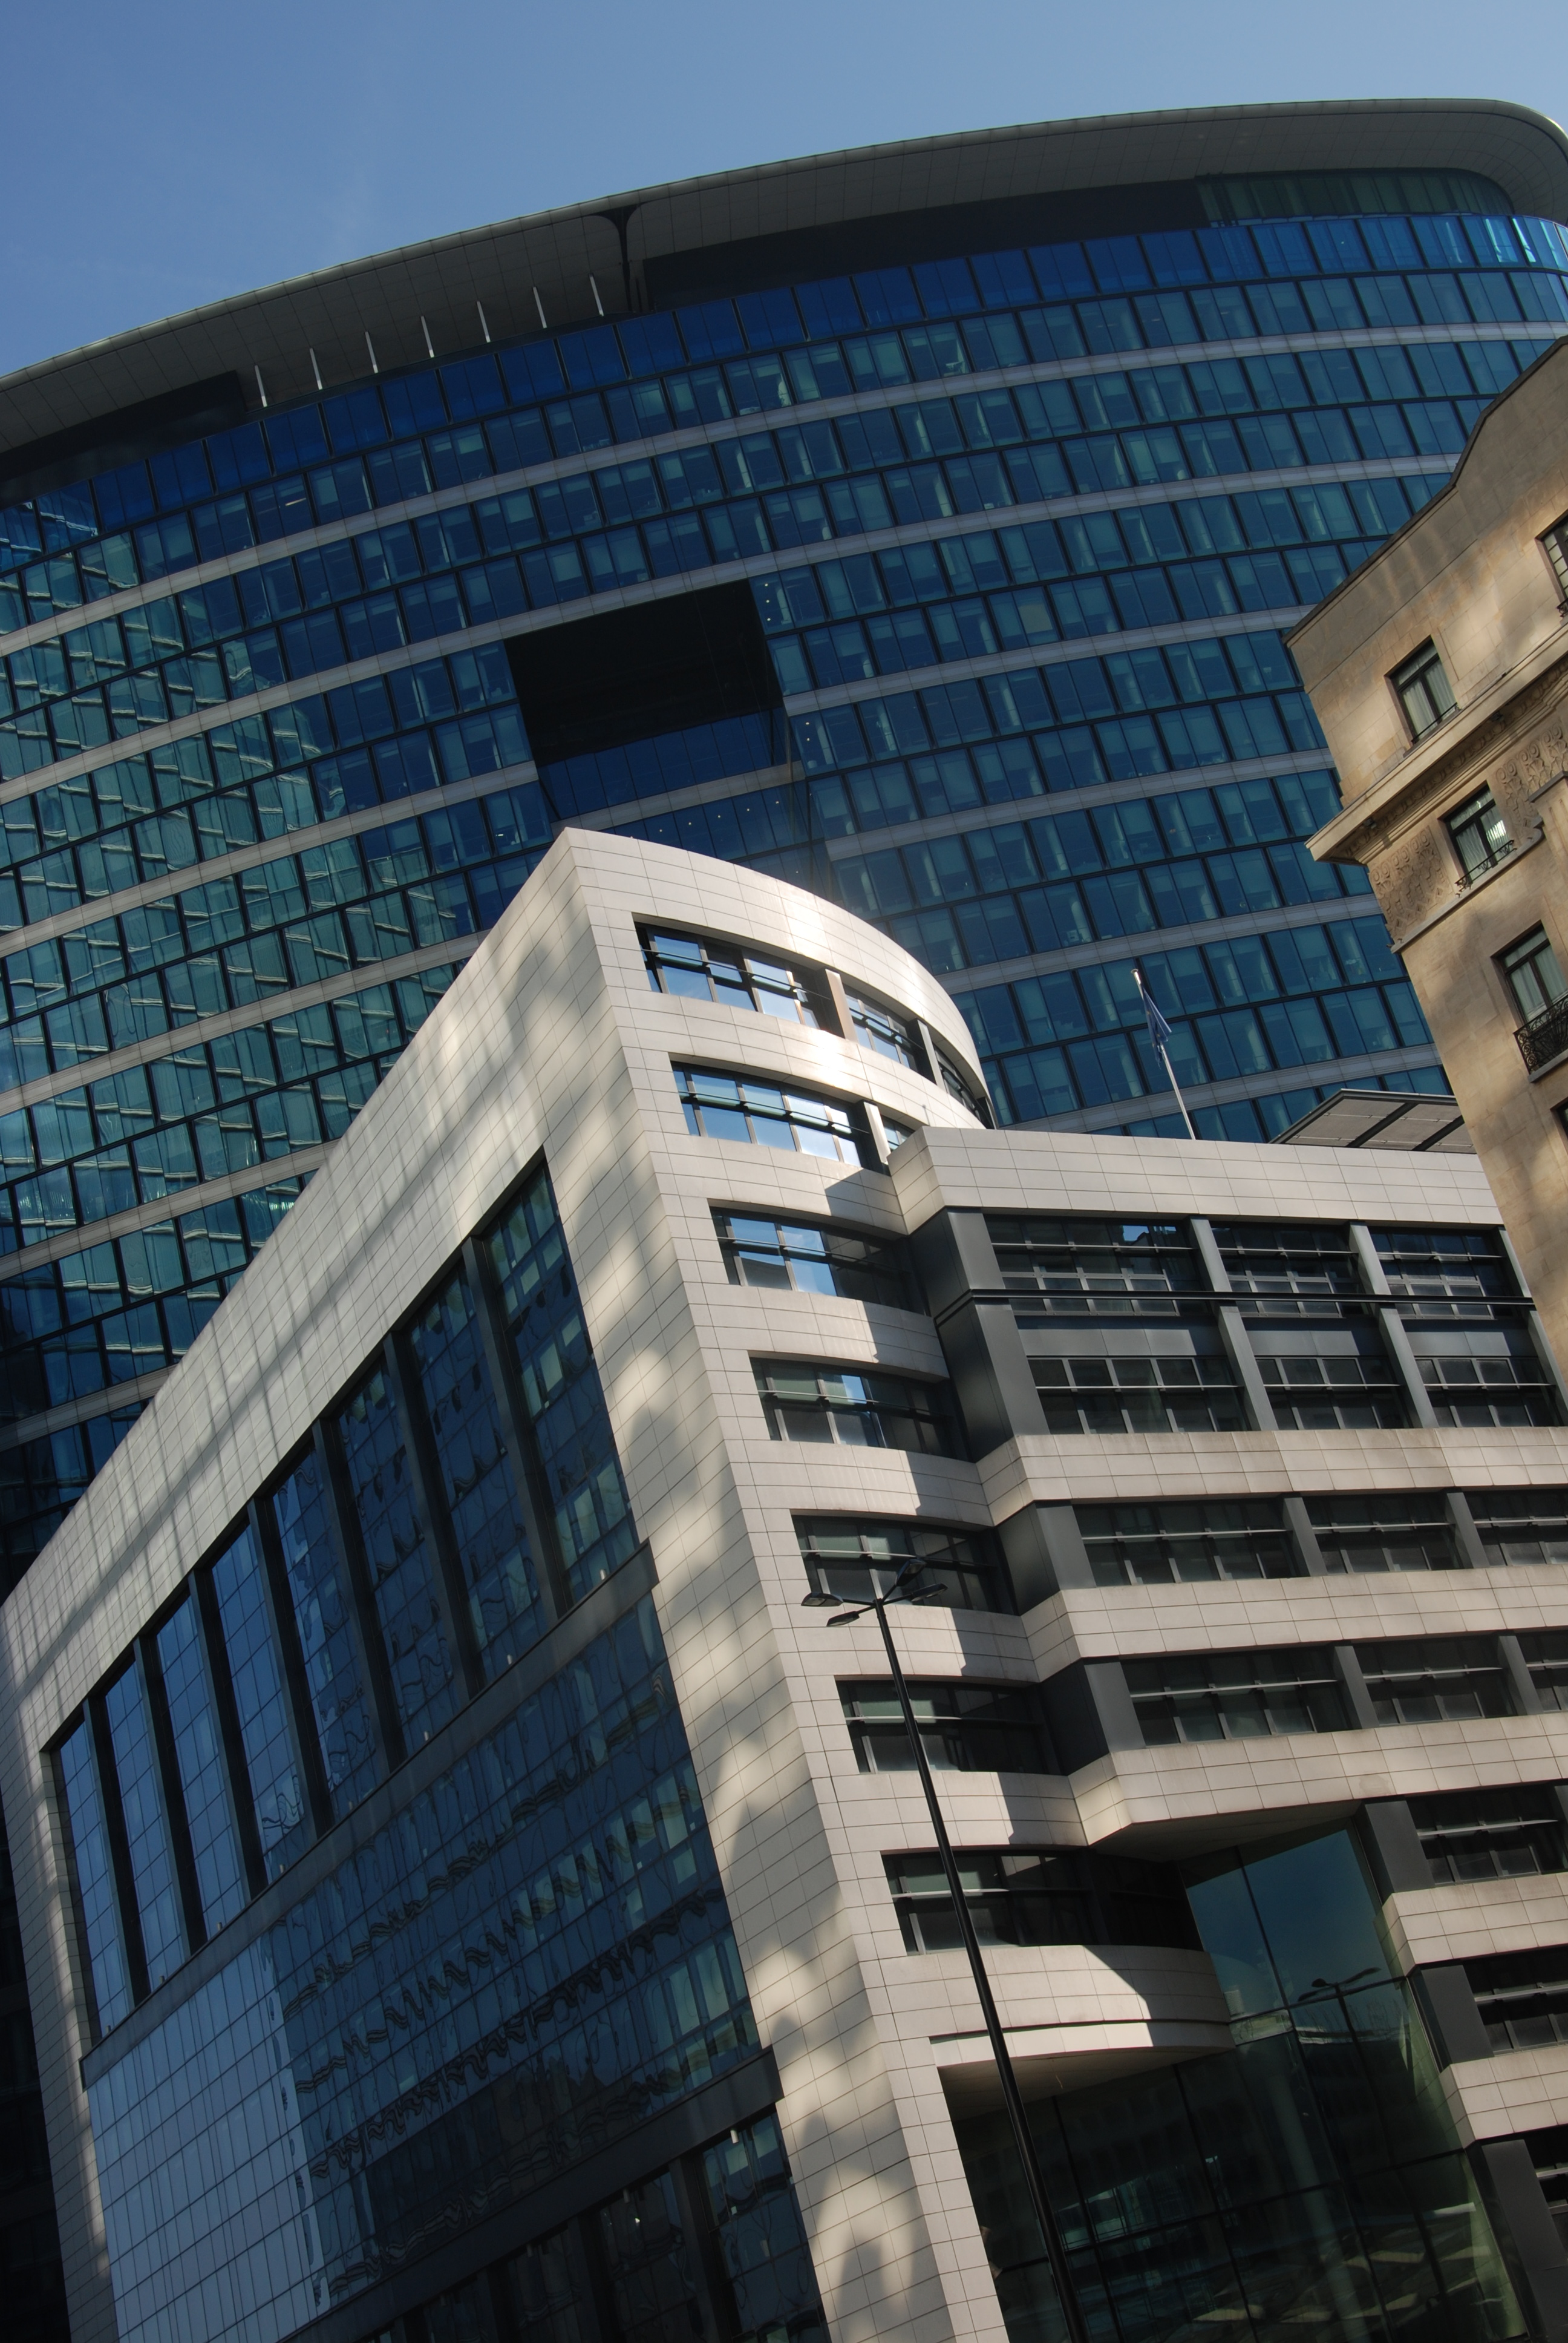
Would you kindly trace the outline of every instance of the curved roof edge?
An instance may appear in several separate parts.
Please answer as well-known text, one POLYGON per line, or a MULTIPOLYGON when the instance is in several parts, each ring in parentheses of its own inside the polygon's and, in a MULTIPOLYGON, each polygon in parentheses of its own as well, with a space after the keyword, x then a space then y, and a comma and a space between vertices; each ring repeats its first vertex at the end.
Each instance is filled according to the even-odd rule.
POLYGON ((426 327, 438 357, 539 331, 538 300, 552 328, 596 321, 593 280, 607 315, 622 315, 648 263, 775 235, 946 206, 1231 175, 1382 168, 1473 170, 1501 184, 1518 212, 1568 219, 1568 135, 1544 116, 1503 100, 1422 98, 1261 105, 1097 116, 954 134, 744 167, 481 226, 284 281, 85 346, 0 378, 0 453, 229 375, 256 404, 256 368, 274 404, 309 395, 317 387, 311 355, 327 388, 367 377, 369 337, 379 367, 388 369, 427 362, 426 327))

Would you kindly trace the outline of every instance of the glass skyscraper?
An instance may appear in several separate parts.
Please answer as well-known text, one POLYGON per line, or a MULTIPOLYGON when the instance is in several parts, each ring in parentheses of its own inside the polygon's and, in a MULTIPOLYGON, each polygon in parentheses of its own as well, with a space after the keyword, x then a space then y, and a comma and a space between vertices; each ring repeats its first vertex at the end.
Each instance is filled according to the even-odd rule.
POLYGON ((1519 109, 1457 105, 1233 111, 998 134, 732 176, 417 247, 101 345, 0 384, 0 920, 5 925, 0 1118, 5 1578, 12 1584, 270 1232, 562 825, 583 822, 740 860, 838 898, 921 957, 958 997, 986 1063, 997 1121, 1159 1134, 1181 1130, 1132 981, 1141 958, 1201 1136, 1270 1137, 1342 1082, 1442 1090, 1443 1072, 1361 873, 1312 863, 1302 844, 1336 802, 1334 776, 1280 634, 1433 493, 1484 404, 1568 326, 1568 174, 1560 133, 1519 109))

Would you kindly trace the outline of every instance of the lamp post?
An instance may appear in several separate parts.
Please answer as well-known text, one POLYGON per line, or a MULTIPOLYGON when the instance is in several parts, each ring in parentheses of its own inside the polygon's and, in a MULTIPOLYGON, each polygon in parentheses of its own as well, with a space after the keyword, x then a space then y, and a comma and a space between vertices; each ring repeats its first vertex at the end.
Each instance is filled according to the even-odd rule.
POLYGON ((945 1876, 981 2011, 1035 2217, 1042 2236, 1070 2343, 1091 2343, 1090 2330, 1070 2275, 1065 2244, 1051 2207, 1015 2072, 942 1814, 888 1616, 890 1604, 932 1602, 947 1593, 941 1584, 918 1590, 910 1582, 924 1565, 913 1555, 904 1563, 886 1592, 839 1609, 839 1598, 821 1591, 807 1595, 803 1607, 835 1609, 828 1625, 845 1626, 875 1613, 945 1876))

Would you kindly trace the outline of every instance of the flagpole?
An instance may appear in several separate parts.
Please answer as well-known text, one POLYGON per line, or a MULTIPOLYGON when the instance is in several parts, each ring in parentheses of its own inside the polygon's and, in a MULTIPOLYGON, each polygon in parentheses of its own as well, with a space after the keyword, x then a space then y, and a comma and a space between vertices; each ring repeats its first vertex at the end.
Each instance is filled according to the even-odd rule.
POLYGON ((1171 1064, 1167 1045, 1172 1028, 1154 1001, 1141 962, 1136 961, 1133 968, 1134 977, 1145 1011, 1150 1043, 1163 1065, 1179 1106, 1189 1138, 1196 1141, 1198 1136, 1171 1064))

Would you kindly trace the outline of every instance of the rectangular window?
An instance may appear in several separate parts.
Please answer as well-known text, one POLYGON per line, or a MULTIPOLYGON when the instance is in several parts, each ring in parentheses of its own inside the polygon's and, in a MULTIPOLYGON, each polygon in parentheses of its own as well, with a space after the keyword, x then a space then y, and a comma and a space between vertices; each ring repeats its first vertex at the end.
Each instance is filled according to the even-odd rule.
POLYGON ((221 1628, 225 1657, 236 1711, 248 1786, 266 1878, 276 1879, 304 1849, 311 1832, 293 1748, 282 1671, 268 1614, 261 1562, 248 1527, 212 1566, 211 1577, 221 1628))
POLYGON ((1533 1684, 1544 1708, 1568 1712, 1568 1632, 1544 1630, 1520 1637, 1521 1650, 1533 1684))
POLYGON ((196 1598, 191 1594, 156 1633, 156 1647, 174 1740, 176 1759, 195 1862, 198 1894, 209 1937, 244 1907, 248 1896, 203 1647, 196 1598))
POLYGON ((1446 1503, 1441 1492, 1409 1495, 1364 1494, 1309 1497, 1306 1506, 1328 1570, 1338 1573, 1375 1573, 1452 1569, 1463 1566, 1446 1503))
MULTIPOLYGON (((1044 1774, 1056 1772, 1039 1714, 1037 1694, 1032 1687, 1009 1687, 959 1681, 910 1679, 908 1689, 928 1761, 933 1770, 1044 1774)), ((916 1765, 894 1687, 889 1679, 839 1683, 840 1696, 860 1770, 869 1772, 913 1771, 916 1765)))
POLYGON ((1300 1565, 1279 1499, 1212 1500, 1139 1504, 1079 1505, 1074 1511, 1097 1585, 1184 1584, 1235 1579, 1282 1578, 1299 1574, 1300 1565))
POLYGON ((994 1121, 989 1102, 969 1076, 959 1069, 940 1046, 937 1051, 938 1067, 942 1087, 985 1128, 993 1128, 994 1121))
POLYGON ((1493 2053, 1545 2047, 1568 2040, 1568 1945, 1558 1944, 1467 1961, 1463 1966, 1493 2053))
POLYGON ((1497 1232, 1488 1229, 1380 1228, 1372 1232, 1374 1246, 1392 1293, 1400 1299, 1403 1322, 1488 1321, 1501 1314, 1496 1305, 1523 1299, 1497 1232))
POLYGON ((889 1591, 900 1571, 911 1563, 919 1564, 906 1583, 920 1590, 940 1585, 944 1592, 935 1599, 950 1607, 1007 1612, 1013 1608, 991 1537, 985 1531, 959 1531, 909 1522, 829 1515, 796 1516, 795 1527, 812 1590, 845 1604, 859 1603, 889 1591))
POLYGON ((1027 1326, 1036 1315, 1075 1318, 1174 1318, 1185 1315, 1184 1303, 1209 1292, 1198 1255, 1185 1224, 987 1215, 987 1223, 1006 1289, 1016 1297, 1020 1324, 1027 1326))
POLYGON ((89 1723, 85 1720, 64 1744, 59 1755, 60 1780, 68 1823, 77 1903, 100 2034, 108 2032, 128 2014, 133 2004, 130 1974, 120 1926, 110 1852, 89 1723))
POLYGON ((1568 1563, 1568 1488, 1542 1487, 1526 1490, 1471 1490, 1465 1494, 1489 1564, 1499 1566, 1568 1563))
POLYGON ((333 1534, 320 1465, 315 1453, 308 1453, 270 1499, 298 1636, 334 1818, 346 1814, 374 1785, 380 1774, 368 1689, 362 1682, 350 1617, 350 1598, 346 1570, 333 1534))
POLYGON ((409 1748, 417 1748, 454 1715, 460 1700, 434 1577, 435 1563, 427 1549, 412 1484, 412 1472, 391 1384, 385 1371, 378 1367, 364 1382, 337 1423, 391 1678, 394 1701, 409 1748))
POLYGON ((1297 1646, 1238 1652, 1177 1654, 1123 1662, 1127 1684, 1146 1745, 1152 1746, 1346 1729, 1352 1722, 1329 1647, 1297 1646))
POLYGON ((1293 1349, 1287 1354, 1271 1346, 1266 1330, 1253 1335, 1259 1367, 1280 1427, 1302 1430, 1399 1427, 1409 1422, 1409 1403, 1403 1386, 1374 1328, 1365 1326, 1351 1335, 1320 1339, 1325 1345, 1322 1350, 1293 1349), (1344 1345, 1331 1352, 1325 1347, 1328 1340, 1344 1345))
POLYGON ((580 1599, 631 1555, 638 1541, 548 1173, 540 1170, 487 1237, 521 1394, 553 1515, 555 1534, 572 1593, 580 1599))
POLYGON ((1503 860, 1513 850, 1513 842, 1489 788, 1478 792, 1445 819, 1445 825, 1466 881, 1473 881, 1503 860))
POLYGON ((1428 642, 1393 670, 1390 679, 1405 716, 1413 740, 1418 740, 1453 711, 1456 702, 1436 647, 1428 642))
POLYGON ((1451 1334, 1417 1333, 1414 1343, 1422 1379, 1439 1424, 1468 1427, 1550 1425, 1562 1421, 1556 1391, 1525 1326, 1516 1324, 1485 1331, 1476 1330, 1451 1334))
POLYGON ((772 1439, 803 1443, 885 1448, 951 1456, 965 1454, 949 1385, 872 1370, 853 1370, 815 1361, 752 1361, 757 1385, 772 1439))
POLYGON ((1356 1646, 1378 1725, 1404 1725, 1476 1720, 1515 1714, 1513 1692, 1493 1636, 1453 1636, 1376 1642, 1356 1646))
POLYGON ((1540 541, 1552 570, 1561 602, 1568 606, 1568 515, 1564 517, 1543 534, 1540 541))
POLYGON ((1055 1434, 1236 1431, 1247 1428, 1241 1399, 1225 1359, 1218 1353, 1178 1357, 1152 1356, 1031 1358, 1030 1363, 1050 1432, 1055 1434))
POLYGON ((916 1312, 924 1307, 903 1240, 846 1229, 835 1223, 786 1222, 715 1211, 714 1220, 730 1282, 769 1290, 787 1290, 832 1295, 916 1312))
POLYGON ((737 1078, 695 1067, 677 1066, 672 1069, 689 1132, 698 1135, 794 1151, 875 1168, 879 1159, 860 1110, 816 1093, 784 1090, 749 1077, 737 1078))
POLYGON ((861 993, 845 993, 854 1034, 861 1046, 930 1079, 931 1071, 913 1025, 904 1015, 861 993))
POLYGON ((1411 1799, 1409 1807, 1435 1884, 1559 1874, 1568 1869, 1568 1830, 1555 1788, 1549 1784, 1523 1785, 1411 1799))
POLYGON ((1521 1015, 1528 1021, 1540 1016, 1562 1001, 1568 990, 1554 950, 1543 927, 1536 928, 1501 955, 1501 963, 1521 1015))
POLYGON ((733 946, 702 937, 648 930, 638 930, 651 989, 678 997, 700 999, 831 1031, 836 1023, 819 972, 790 967, 743 946, 733 946))
POLYGON ((535 1567, 486 1361, 476 1302, 465 1277, 451 1278, 411 1329, 410 1341, 447 1515, 467 1594, 471 1630, 486 1676, 498 1674, 543 1631, 535 1567))
POLYGON ((147 1971, 148 1990, 156 1988, 185 1961, 186 1949, 172 1849, 141 1671, 134 1659, 103 1696, 147 1971))
POLYGON ((1334 1320, 1354 1312, 1364 1291, 1346 1227, 1326 1223, 1214 1222, 1213 1234, 1243 1315, 1251 1320, 1264 1316, 1275 1320, 1334 1320))
MULTIPOLYGON (((960 1880, 976 1934, 982 1943, 1031 1946, 1120 1945, 1196 1948, 1199 1941, 1178 1875, 1170 1866, 1081 1850, 965 1850, 956 1854, 960 1880)), ((936 1855, 911 1853, 883 1857, 906 1947, 911 1954, 957 1949, 961 1941, 945 1873, 936 1855)))

